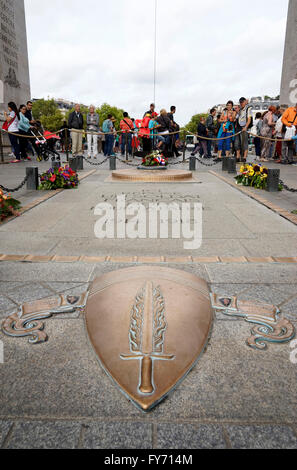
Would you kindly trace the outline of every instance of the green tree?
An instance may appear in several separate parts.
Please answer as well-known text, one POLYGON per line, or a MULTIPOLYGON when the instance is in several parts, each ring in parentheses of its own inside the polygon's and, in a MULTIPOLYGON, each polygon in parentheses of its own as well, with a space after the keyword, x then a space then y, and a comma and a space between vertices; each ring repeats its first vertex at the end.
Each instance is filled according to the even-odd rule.
POLYGON ((202 114, 197 114, 193 116, 192 116, 191 120, 185 127, 187 130, 193 133, 197 133, 197 128, 201 118, 205 118, 205 120, 208 116, 208 114, 200 113, 202 114))
POLYGON ((63 115, 59 109, 58 106, 53 99, 49 100, 41 99, 33 103, 33 108, 32 110, 34 118, 41 121, 43 127, 47 130, 53 132, 58 130, 62 127, 63 121, 63 115))
POLYGON ((111 114, 115 119, 115 125, 116 129, 119 129, 120 122, 123 118, 123 112, 125 111, 114 106, 110 106, 109 104, 105 103, 95 111, 99 114, 100 120, 100 124, 102 127, 102 123, 106 120, 108 115, 111 114))

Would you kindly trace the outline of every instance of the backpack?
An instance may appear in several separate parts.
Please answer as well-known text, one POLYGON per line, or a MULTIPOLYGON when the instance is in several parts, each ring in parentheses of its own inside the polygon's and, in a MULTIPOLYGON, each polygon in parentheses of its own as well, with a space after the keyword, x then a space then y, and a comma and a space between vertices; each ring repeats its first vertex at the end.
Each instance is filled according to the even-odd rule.
POLYGON ((102 127, 102 131, 105 133, 109 133, 110 131, 109 120, 105 120, 103 123, 102 127))
MULTIPOLYGON (((251 122, 249 126, 248 125, 248 129, 252 129, 254 125, 254 120, 252 116, 251 118, 251 122)), ((246 114, 247 120, 248 122, 248 113, 249 107, 247 107, 246 114)))

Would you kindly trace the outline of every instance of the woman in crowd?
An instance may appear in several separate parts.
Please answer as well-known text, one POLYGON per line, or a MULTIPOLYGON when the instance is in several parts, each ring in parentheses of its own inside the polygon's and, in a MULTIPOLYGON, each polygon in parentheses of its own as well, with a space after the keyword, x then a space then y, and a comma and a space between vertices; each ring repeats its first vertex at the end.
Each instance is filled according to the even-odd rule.
POLYGON ((27 140, 26 136, 28 136, 32 134, 28 131, 33 128, 30 123, 29 119, 25 116, 27 109, 26 105, 22 104, 19 109, 19 114, 20 118, 19 123, 19 134, 21 134, 25 136, 23 137, 19 137, 20 148, 21 156, 24 160, 31 160, 31 158, 27 156, 27 140))
POLYGON ((199 137, 198 142, 194 150, 191 155, 194 156, 200 151, 200 155, 205 158, 207 158, 208 154, 207 147, 207 140, 202 137, 208 137, 208 131, 206 125, 206 119, 202 117, 201 118, 197 128, 197 132, 199 137))
POLYGON ((272 141, 270 140, 275 132, 275 122, 274 115, 276 111, 276 107, 272 106, 270 106, 267 113, 263 116, 263 126, 261 132, 261 136, 267 138, 267 140, 263 139, 264 141, 262 150, 261 155, 261 161, 264 162, 268 162, 269 160, 270 149, 272 144, 272 141))
MULTIPOLYGON (((4 111, 5 118, 8 124, 8 129, 7 127, 8 132, 18 133, 19 131, 19 118, 20 120, 19 112, 15 103, 14 102, 10 102, 9 104, 8 102, 8 113, 4 111)), ((20 148, 19 141, 17 136, 12 134, 9 134, 10 144, 11 142, 12 152, 13 152, 15 156, 15 160, 12 160, 12 163, 16 163, 20 162, 21 158, 20 153, 20 148)))
POLYGON ((222 152, 225 148, 227 158, 229 157, 231 149, 232 136, 235 132, 234 127, 234 123, 236 119, 236 113, 233 109, 234 103, 230 100, 227 104, 225 109, 221 115, 220 120, 221 126, 218 134, 218 138, 223 138, 223 140, 219 140, 218 145, 218 158, 221 159, 222 157, 222 152))
POLYGON ((98 137, 97 137, 99 130, 99 115, 95 112, 95 108, 92 104, 89 109, 89 113, 87 115, 87 130, 88 154, 88 158, 92 158, 92 153, 95 158, 97 158, 98 150, 98 137))
POLYGON ((164 137, 164 145, 161 150, 165 150, 167 151, 170 144, 170 136, 169 134, 171 126, 171 122, 165 109, 160 110, 160 116, 156 118, 156 121, 158 125, 158 133, 162 135, 158 137, 164 137))
POLYGON ((256 136, 258 137, 254 137, 254 142, 256 155, 256 159, 259 160, 260 160, 261 156, 261 140, 259 136, 260 136, 261 129, 263 124, 262 115, 259 111, 256 115, 253 127, 251 133, 256 136))

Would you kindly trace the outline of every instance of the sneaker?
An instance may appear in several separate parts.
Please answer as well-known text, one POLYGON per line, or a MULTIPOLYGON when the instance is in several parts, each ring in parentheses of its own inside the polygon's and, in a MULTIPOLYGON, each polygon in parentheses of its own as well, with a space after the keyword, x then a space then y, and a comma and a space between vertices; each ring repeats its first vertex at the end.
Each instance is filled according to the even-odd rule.
POLYGON ((9 163, 20 163, 21 161, 22 160, 14 159, 16 160, 13 160, 9 163))

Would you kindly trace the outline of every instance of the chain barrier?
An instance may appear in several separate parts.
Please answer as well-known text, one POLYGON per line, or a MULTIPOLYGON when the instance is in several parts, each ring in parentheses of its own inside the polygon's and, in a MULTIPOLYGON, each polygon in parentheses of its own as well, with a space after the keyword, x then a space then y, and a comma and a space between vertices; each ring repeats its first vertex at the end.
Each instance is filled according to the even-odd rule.
POLYGON ((202 160, 198 157, 194 157, 198 162, 204 166, 208 167, 212 167, 217 165, 223 161, 221 159, 214 161, 211 163, 207 163, 202 160))
POLYGON ((9 193, 13 193, 19 191, 26 183, 29 177, 28 175, 27 175, 19 186, 13 189, 7 188, 3 186, 0 183, 0 189, 4 191, 5 192, 9 193))
POLYGON ((132 162, 128 162, 124 160, 123 160, 116 156, 116 159, 122 163, 127 165, 128 166, 135 167, 139 167, 140 165, 139 163, 135 164, 131 163, 132 162))
POLYGON ((187 160, 182 160, 173 162, 169 162, 169 166, 172 166, 184 164, 188 163, 190 159, 185 159, 187 160))
POLYGON ((87 163, 93 166, 100 166, 107 162, 109 159, 108 157, 102 161, 100 162, 93 162, 86 158, 87 157, 82 156, 83 160, 87 163))
POLYGON ((297 189, 295 188, 291 188, 286 185, 282 180, 279 180, 279 181, 283 188, 284 189, 289 192, 294 193, 296 193, 297 191, 297 189))

